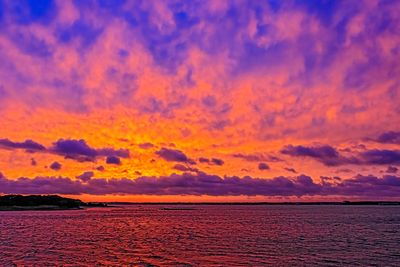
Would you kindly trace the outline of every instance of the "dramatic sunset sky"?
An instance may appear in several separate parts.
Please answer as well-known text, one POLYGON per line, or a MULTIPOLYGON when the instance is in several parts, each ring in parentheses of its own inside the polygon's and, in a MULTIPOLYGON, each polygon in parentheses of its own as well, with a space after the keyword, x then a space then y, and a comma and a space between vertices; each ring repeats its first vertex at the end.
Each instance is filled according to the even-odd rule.
POLYGON ((234 1, 215 0, 205 1, 94 1, 0 0, 0 194, 61 194, 89 200, 170 201, 235 201, 347 199, 400 199, 400 1, 376 0, 316 1, 234 1))

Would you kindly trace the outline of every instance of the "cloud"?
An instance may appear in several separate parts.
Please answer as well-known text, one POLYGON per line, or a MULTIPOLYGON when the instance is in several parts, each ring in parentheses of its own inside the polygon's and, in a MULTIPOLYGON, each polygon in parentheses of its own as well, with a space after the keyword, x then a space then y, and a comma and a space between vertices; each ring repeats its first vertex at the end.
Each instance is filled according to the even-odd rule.
POLYGON ((33 179, 26 178, 22 177, 15 180, 10 180, 4 177, 0 177, 0 191, 5 194, 81 194, 84 192, 84 188, 82 184, 79 180, 74 181, 69 178, 55 177, 37 177, 33 179))
POLYGON ((130 154, 128 149, 121 149, 105 148, 101 148, 103 149, 98 149, 96 150, 99 156, 116 156, 124 158, 129 158, 130 156, 130 154))
POLYGON ((104 171, 105 170, 104 166, 99 166, 95 168, 99 171, 104 171))
POLYGON ((254 196, 258 195, 263 196, 350 196, 373 198, 396 197, 400 196, 400 177, 386 174, 382 177, 358 175, 348 180, 343 180, 338 177, 327 178, 321 183, 314 183, 311 177, 304 175, 292 177, 285 177, 281 176, 269 179, 255 178, 248 176, 241 178, 234 176, 225 176, 224 178, 199 172, 194 174, 188 173, 157 177, 140 177, 134 180, 125 178, 119 179, 105 179, 101 178, 91 179, 85 182, 81 180, 72 180, 68 178, 56 177, 38 177, 31 179, 22 177, 17 179, 9 179, 0 175, 0 192, 6 194, 92 194, 96 195, 111 194, 182 195, 236 196, 241 195, 254 196))
POLYGON ((388 173, 392 173, 390 174, 397 173, 398 169, 397 167, 392 166, 388 166, 387 170, 384 172, 388 173))
POLYGON ((76 176, 76 178, 84 182, 86 182, 90 180, 94 175, 94 172, 90 171, 87 171, 78 176, 76 176))
POLYGON ((52 170, 56 170, 56 171, 60 170, 62 166, 59 162, 56 161, 54 162, 50 165, 50 167, 52 170))
POLYGON ((287 146, 281 150, 281 153, 286 154, 293 156, 305 156, 317 158, 338 158, 339 154, 336 150, 336 149, 332 147, 327 145, 317 147, 313 147, 297 146, 289 145, 287 146))
POLYGON ((289 172, 296 173, 298 172, 293 168, 285 167, 284 169, 289 172))
POLYGON ((182 164, 175 164, 173 167, 173 169, 178 170, 184 172, 199 172, 199 169, 190 167, 188 166, 186 166, 182 164))
POLYGON ((260 153, 247 154, 239 153, 235 153, 231 155, 236 158, 241 158, 247 161, 252 162, 263 161, 272 162, 276 162, 283 161, 277 157, 271 155, 260 153))
POLYGON ((24 149, 32 151, 41 151, 45 150, 45 147, 42 145, 38 143, 28 139, 23 142, 15 142, 11 141, 8 139, 0 139, 0 147, 3 147, 11 149, 24 149))
POLYGON ((201 157, 198 159, 200 163, 208 163, 211 161, 207 158, 201 157))
POLYGON ((281 151, 281 153, 295 157, 310 157, 315 159, 321 162, 327 166, 335 166, 347 164, 363 165, 367 165, 400 164, 400 151, 398 150, 372 149, 368 150, 364 150, 347 157, 340 154, 336 149, 332 147, 327 145, 315 147, 297 146, 289 145, 284 147, 281 151))
POLYGON ((84 156, 89 158, 93 158, 97 155, 97 151, 87 145, 85 140, 79 140, 59 139, 59 140, 55 142, 52 151, 58 154, 68 156, 66 157, 84 156))
POLYGON ((107 156, 106 161, 107 164, 111 164, 120 165, 121 163, 121 161, 119 157, 115 156, 107 156))
POLYGON ((281 151, 281 153, 295 157, 310 157, 315 159, 319 161, 328 166, 334 166, 351 162, 351 160, 341 156, 338 151, 334 148, 328 145, 317 146, 313 147, 287 145, 281 151))
POLYGON ((142 143, 138 145, 140 148, 145 149, 149 149, 154 147, 154 144, 147 142, 146 143, 142 143))
POLYGON ((174 149, 166 148, 161 148, 160 150, 156 151, 156 154, 162 158, 167 161, 178 162, 183 162, 190 163, 192 162, 182 151, 174 149))
POLYGON ((380 143, 391 144, 400 144, 400 132, 390 131, 383 133, 376 138, 375 141, 380 143))
POLYGON ((212 158, 211 160, 212 164, 220 166, 224 165, 224 161, 221 159, 216 158, 212 158))
POLYGON ((87 144, 85 140, 81 139, 82 140, 68 139, 60 139, 55 142, 50 150, 54 153, 65 156, 67 158, 75 159, 79 161, 93 161, 96 157, 103 156, 107 157, 112 156, 127 158, 129 157, 129 150, 125 149, 119 149, 107 148, 95 149, 91 147, 87 144))
MULTIPOLYGON (((106 156, 104 157, 113 156, 125 158, 129 158, 130 154, 128 149, 124 149, 104 148, 96 149, 89 146, 84 139, 77 140, 73 139, 59 139, 58 141, 54 142, 52 147, 48 148, 36 142, 29 139, 23 142, 14 142, 7 139, 0 139, 0 147, 3 147, 7 149, 24 149, 29 151, 48 152, 64 156, 65 158, 78 160, 79 161, 94 161, 97 157, 106 156)), ((32 165, 36 165, 36 160, 31 160, 32 165)))
POLYGON ((205 106, 210 107, 215 107, 217 103, 217 99, 215 97, 211 95, 208 95, 202 98, 202 102, 205 106))
POLYGON ((203 157, 201 157, 197 160, 201 163, 205 163, 211 165, 221 166, 224 165, 225 162, 221 159, 215 158, 211 158, 211 159, 203 157))
POLYGON ((364 152, 360 153, 360 155, 365 162, 365 163, 370 164, 376 164, 380 165, 385 164, 400 164, 400 151, 398 150, 384 150, 374 149, 372 150, 368 150, 364 152))
POLYGON ((268 170, 271 168, 265 163, 262 162, 258 164, 258 169, 261 170, 268 170))

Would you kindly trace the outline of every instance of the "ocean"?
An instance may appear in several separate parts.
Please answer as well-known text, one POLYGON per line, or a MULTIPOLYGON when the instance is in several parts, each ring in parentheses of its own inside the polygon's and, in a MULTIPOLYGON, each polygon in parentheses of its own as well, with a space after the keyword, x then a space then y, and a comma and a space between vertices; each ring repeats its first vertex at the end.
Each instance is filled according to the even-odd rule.
POLYGON ((0 266, 400 266, 400 206, 353 206, 319 205, 306 206, 284 205, 129 205, 125 206, 58 211, 0 211, 0 266))

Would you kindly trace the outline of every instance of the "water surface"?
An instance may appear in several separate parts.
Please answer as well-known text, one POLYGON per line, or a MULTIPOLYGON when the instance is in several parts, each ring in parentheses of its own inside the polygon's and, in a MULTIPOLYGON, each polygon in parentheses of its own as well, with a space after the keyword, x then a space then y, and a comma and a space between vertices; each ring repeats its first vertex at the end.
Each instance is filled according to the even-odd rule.
POLYGON ((189 206, 147 205, 133 205, 131 206, 62 211, 24 211, 0 212, 0 266, 95 266, 255 266, 302 266, 306 265, 335 266, 400 266, 400 206, 280 206, 226 205, 222 206, 204 205, 191 206, 187 209, 175 209, 181 207, 185 208, 189 206))

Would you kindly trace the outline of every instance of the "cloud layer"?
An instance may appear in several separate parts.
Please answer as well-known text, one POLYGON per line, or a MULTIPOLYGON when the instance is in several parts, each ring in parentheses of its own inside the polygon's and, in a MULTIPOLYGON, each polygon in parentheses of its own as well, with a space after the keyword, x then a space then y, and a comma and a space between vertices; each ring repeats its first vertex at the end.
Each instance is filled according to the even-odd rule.
POLYGON ((25 149, 32 152, 36 151, 45 152, 51 153, 63 156, 67 159, 74 159, 78 161, 94 161, 98 157, 116 158, 120 157, 125 158, 129 158, 129 149, 122 149, 104 148, 96 149, 89 146, 84 139, 77 140, 71 139, 60 139, 52 144, 54 145, 47 148, 44 146, 36 142, 31 140, 27 140, 23 142, 14 142, 7 139, 0 139, 0 148, 2 147, 8 149, 25 149))
POLYGON ((351 155, 347 156, 342 155, 334 148, 328 145, 318 146, 298 146, 288 145, 281 150, 281 153, 295 157, 308 157, 313 158, 319 161, 328 166, 335 166, 347 164, 362 165, 369 165, 374 164, 379 165, 396 164, 400 164, 400 150, 376 149, 364 150, 361 152, 352 153, 351 155))
POLYGON ((0 175, 0 192, 9 194, 88 194, 101 195, 105 194, 162 195, 200 195, 223 196, 236 196, 240 195, 253 196, 328 196, 389 197, 397 197, 400 193, 400 177, 388 175, 381 177, 359 175, 349 180, 332 182, 327 179, 322 183, 314 183, 310 176, 302 175, 291 177, 277 177, 270 179, 253 178, 248 176, 242 178, 236 177, 221 177, 200 172, 196 174, 185 173, 181 175, 175 174, 165 177, 140 177, 134 180, 128 179, 111 179, 91 178, 91 173, 82 175, 79 180, 73 180, 61 177, 37 177, 33 179, 21 178, 12 181, 0 175))
POLYGON ((14 142, 8 139, 0 139, 0 146, 10 149, 23 149, 36 151, 37 150, 45 150, 45 147, 42 145, 38 143, 31 140, 26 140, 23 142, 14 142))

